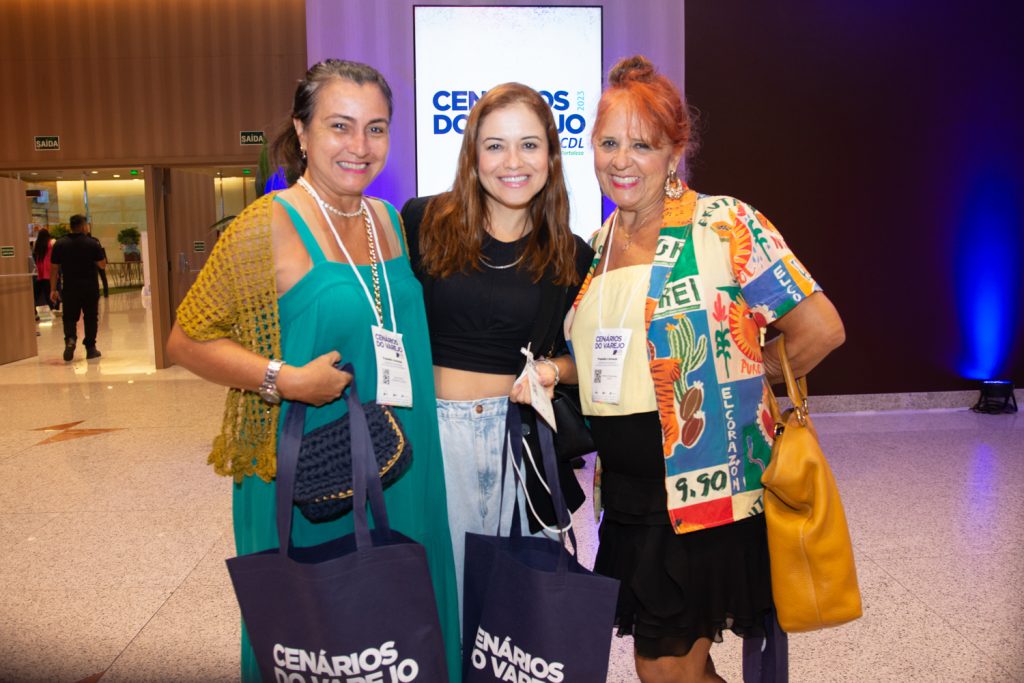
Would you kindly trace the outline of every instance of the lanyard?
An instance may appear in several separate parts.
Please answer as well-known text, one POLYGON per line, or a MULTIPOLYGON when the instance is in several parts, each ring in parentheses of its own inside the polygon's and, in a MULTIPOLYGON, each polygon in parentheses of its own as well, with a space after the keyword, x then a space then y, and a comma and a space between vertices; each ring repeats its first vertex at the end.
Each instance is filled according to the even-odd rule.
MULTIPOLYGON (((346 259, 362 288, 379 327, 384 327, 384 323, 374 304, 374 300, 364 280, 334 226, 332 220, 325 207, 325 202, 319 195, 310 183, 301 177, 299 181, 315 200, 322 213, 335 240, 346 259)), ((392 331, 397 332, 397 326, 389 281, 383 253, 379 247, 376 235, 376 223, 364 199, 360 198, 361 212, 365 220, 370 223, 369 235, 376 253, 380 255, 379 265, 383 272, 383 280, 387 294, 389 307, 391 315, 392 331)))
MULTIPOLYGON (((607 240, 601 247, 602 251, 607 251, 607 256, 602 273, 605 278, 601 280, 598 292, 598 312, 597 329, 603 329, 603 293, 608 270, 613 253, 612 249, 615 229, 617 223, 618 211, 617 208, 612 217, 612 220, 607 240)), ((636 295, 646 283, 644 279, 640 279, 633 287, 624 307, 618 327, 623 328, 629 308, 630 302, 632 302, 636 295)))

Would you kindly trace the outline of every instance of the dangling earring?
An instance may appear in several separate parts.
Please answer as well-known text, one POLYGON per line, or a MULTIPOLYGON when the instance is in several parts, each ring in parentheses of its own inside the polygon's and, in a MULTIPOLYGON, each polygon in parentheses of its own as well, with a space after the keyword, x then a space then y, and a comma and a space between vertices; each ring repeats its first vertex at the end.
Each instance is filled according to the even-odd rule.
POLYGON ((307 161, 307 153, 305 148, 300 148, 301 156, 303 161, 307 161))
POLYGON ((675 169, 671 169, 666 179, 664 186, 664 193, 667 198, 675 200, 683 196, 684 192, 684 185, 680 178, 679 178, 675 169))

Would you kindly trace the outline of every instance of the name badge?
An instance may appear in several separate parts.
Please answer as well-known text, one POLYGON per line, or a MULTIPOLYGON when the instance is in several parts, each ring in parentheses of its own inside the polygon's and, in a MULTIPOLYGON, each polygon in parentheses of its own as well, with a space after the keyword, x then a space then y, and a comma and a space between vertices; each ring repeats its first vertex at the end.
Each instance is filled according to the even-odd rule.
POLYGON ((593 352, 592 383, 592 401, 596 403, 618 404, 620 400, 621 385, 626 355, 633 329, 627 328, 598 328, 595 338, 593 352))
POLYGON ((377 389, 376 400, 378 404, 402 407, 413 407, 411 375, 402 335, 378 326, 371 326, 377 371, 377 389))

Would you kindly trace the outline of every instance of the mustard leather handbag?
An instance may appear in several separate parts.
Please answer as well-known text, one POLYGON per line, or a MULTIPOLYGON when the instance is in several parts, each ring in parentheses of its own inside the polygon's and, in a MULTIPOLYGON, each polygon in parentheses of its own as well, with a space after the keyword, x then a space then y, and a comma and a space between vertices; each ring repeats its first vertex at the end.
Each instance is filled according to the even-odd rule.
POLYGON ((775 423, 775 437, 770 463, 762 476, 773 594, 780 626, 786 632, 810 631, 839 625, 862 616, 861 599, 851 543, 844 512, 834 477, 820 446, 816 432, 807 409, 806 378, 796 380, 785 352, 784 339, 778 338, 779 355, 788 393, 794 407, 782 414, 769 387, 769 410, 775 423))

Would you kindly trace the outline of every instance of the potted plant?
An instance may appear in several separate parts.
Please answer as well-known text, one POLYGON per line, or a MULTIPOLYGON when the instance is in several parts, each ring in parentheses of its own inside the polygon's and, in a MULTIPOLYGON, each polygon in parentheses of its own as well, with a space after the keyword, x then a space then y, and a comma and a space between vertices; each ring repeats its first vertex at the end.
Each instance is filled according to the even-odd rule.
POLYGON ((121 246, 124 256, 125 262, 137 261, 141 261, 141 254, 138 246, 142 236, 136 227, 132 226, 123 229, 119 232, 116 239, 121 246))

